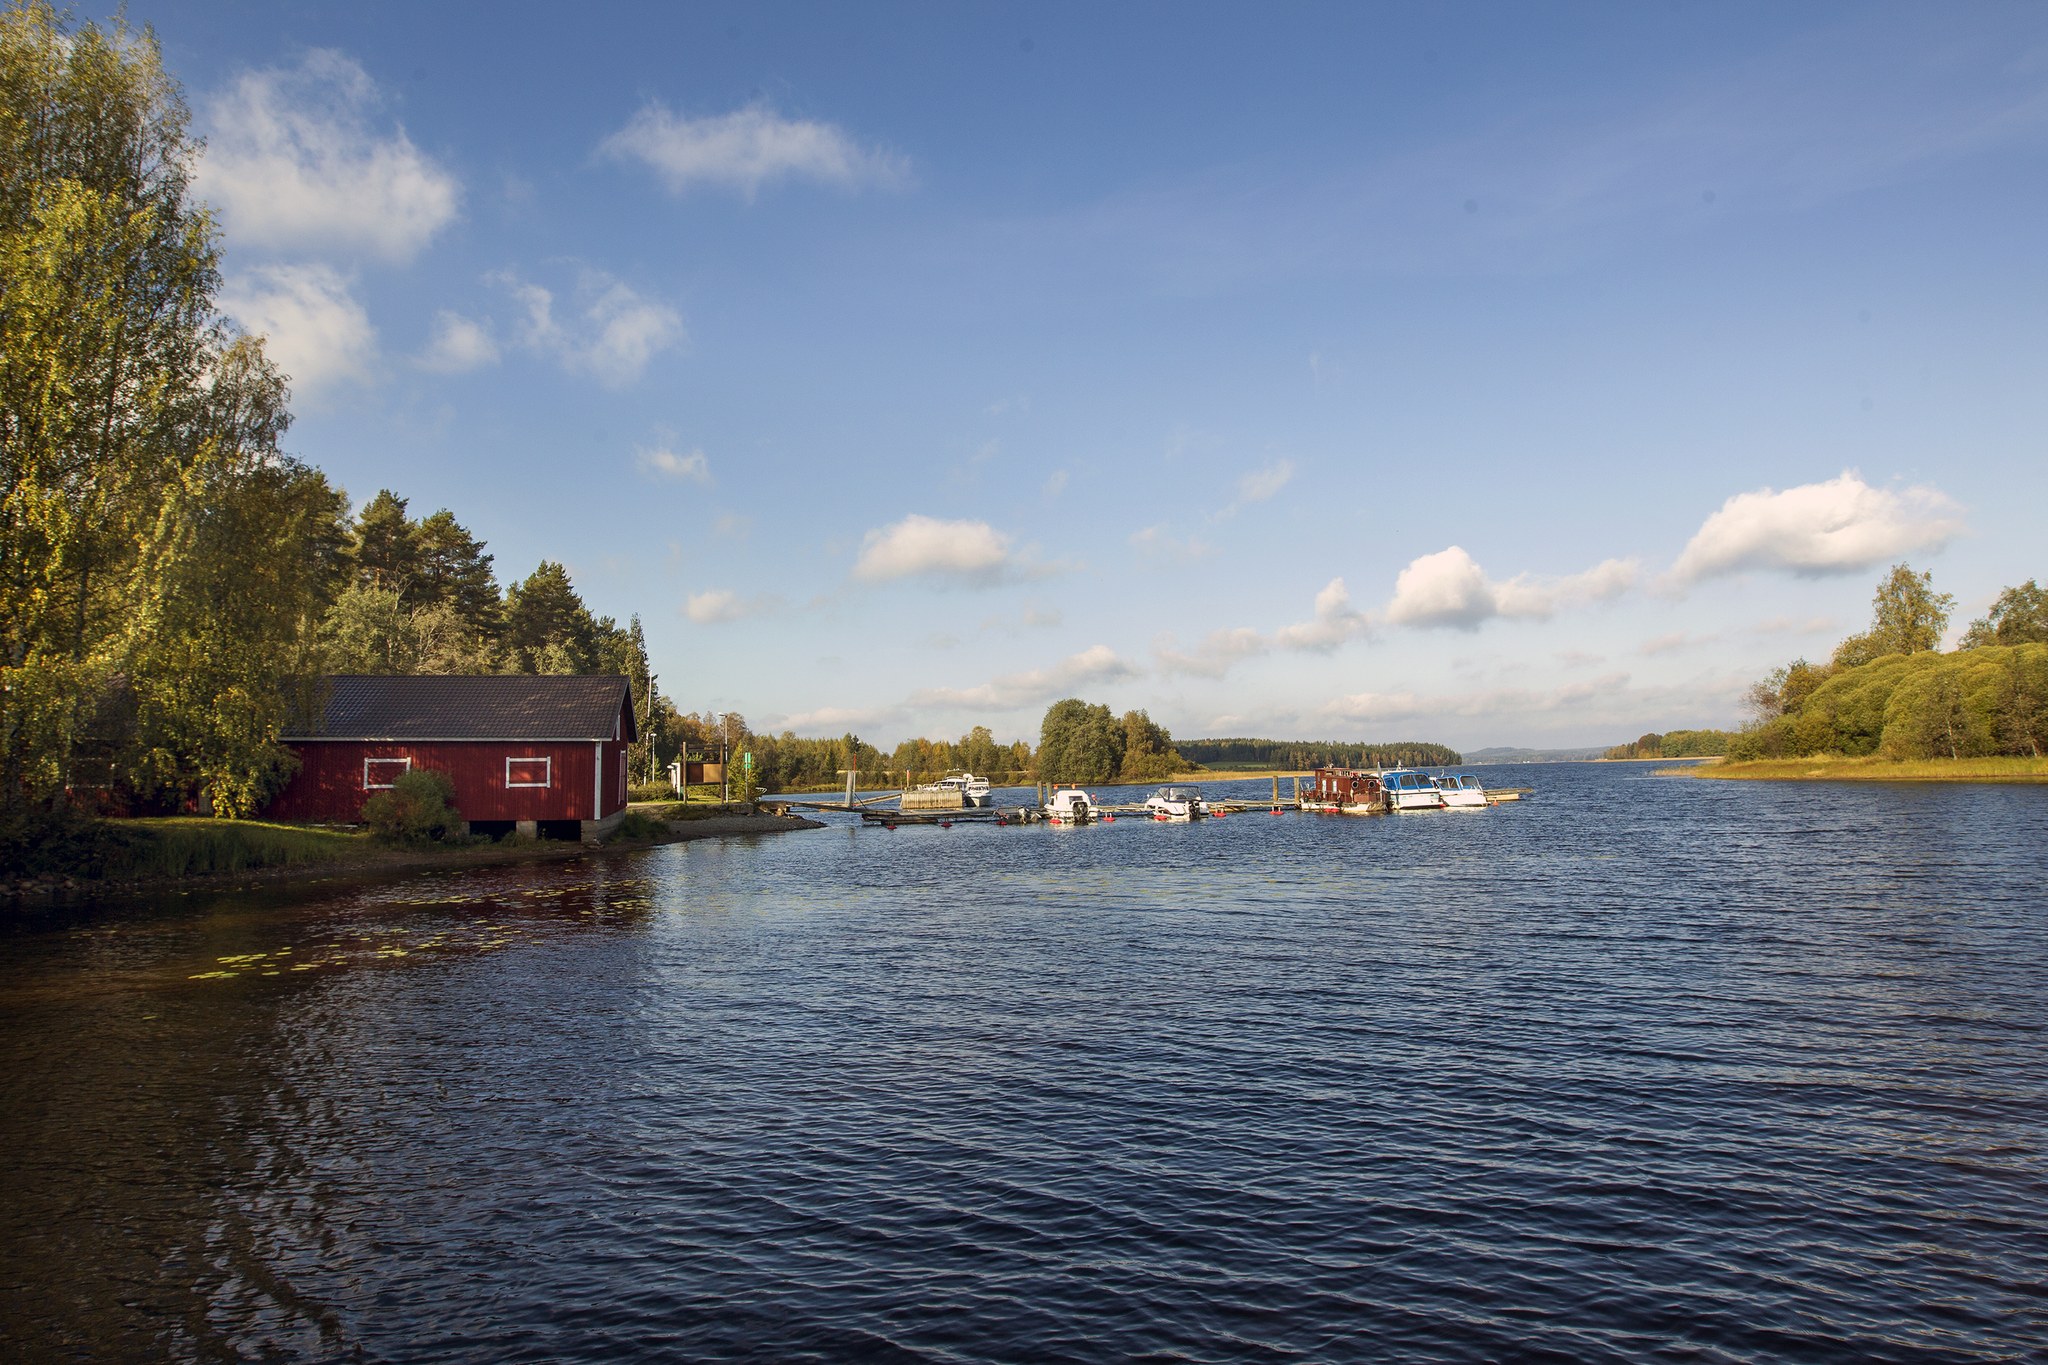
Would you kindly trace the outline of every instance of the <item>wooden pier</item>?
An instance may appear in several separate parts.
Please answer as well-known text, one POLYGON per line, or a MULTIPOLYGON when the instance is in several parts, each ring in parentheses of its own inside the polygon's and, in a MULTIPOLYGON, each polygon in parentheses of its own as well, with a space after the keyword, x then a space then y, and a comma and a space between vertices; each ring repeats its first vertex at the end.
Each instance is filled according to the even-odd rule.
MULTIPOLYGON (((844 799, 833 801, 772 797, 760 801, 763 808, 779 813, 799 809, 857 814, 865 824, 894 828, 898 826, 950 826, 956 822, 969 821, 1006 826, 1048 822, 1052 794, 1065 784, 1034 784, 1031 804, 969 806, 959 792, 892 791, 861 797, 855 792, 855 774, 849 773, 844 799)), ((1388 814, 1392 809, 1384 804, 1322 800, 1303 797, 1301 776, 1292 776, 1292 790, 1283 797, 1280 776, 1274 775, 1270 800, 1207 800, 1207 816, 1161 817, 1142 801, 1090 806, 1096 819, 1138 818, 1181 821, 1255 813, 1388 814)), ((1530 788, 1499 788, 1486 790, 1488 805, 1517 801, 1532 793, 1530 788)))

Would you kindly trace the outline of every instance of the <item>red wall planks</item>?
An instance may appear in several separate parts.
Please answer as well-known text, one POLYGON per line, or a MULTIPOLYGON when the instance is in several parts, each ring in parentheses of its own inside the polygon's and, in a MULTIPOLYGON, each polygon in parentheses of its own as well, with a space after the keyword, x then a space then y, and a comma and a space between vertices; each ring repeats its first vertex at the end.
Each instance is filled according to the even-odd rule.
MULTIPOLYGON (((494 740, 441 742, 288 740, 302 766, 264 813, 271 819, 352 823, 359 820, 363 802, 373 793, 365 787, 365 759, 410 759, 410 766, 446 773, 455 786, 454 806, 469 821, 602 819, 625 806, 625 743, 619 740, 544 742, 494 740), (547 786, 508 785, 507 759, 516 760, 510 779, 521 784, 545 775, 547 786), (596 770, 601 754, 602 778, 596 770)), ((385 782, 402 767, 379 764, 371 781, 385 782)))

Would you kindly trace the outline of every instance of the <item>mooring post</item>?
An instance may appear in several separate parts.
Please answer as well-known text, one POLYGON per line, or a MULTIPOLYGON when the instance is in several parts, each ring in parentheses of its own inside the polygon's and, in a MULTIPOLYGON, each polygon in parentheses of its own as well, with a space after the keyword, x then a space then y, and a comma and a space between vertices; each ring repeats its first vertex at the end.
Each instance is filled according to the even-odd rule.
POLYGON ((1293 779, 1293 799, 1295 807, 1299 809, 1301 803, 1300 796, 1301 780, 1298 774, 1293 779))
POLYGON ((851 770, 840 770, 847 780, 845 804, 848 809, 854 809, 858 768, 851 770))

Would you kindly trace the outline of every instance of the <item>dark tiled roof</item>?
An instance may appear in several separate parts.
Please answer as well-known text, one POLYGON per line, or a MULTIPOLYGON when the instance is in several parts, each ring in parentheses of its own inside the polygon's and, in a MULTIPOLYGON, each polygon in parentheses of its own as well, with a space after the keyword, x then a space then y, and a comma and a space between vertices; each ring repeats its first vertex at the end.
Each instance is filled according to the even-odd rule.
POLYGON ((589 740, 612 739, 624 710, 623 738, 636 737, 626 678, 618 676, 388 676, 336 675, 324 680, 324 705, 318 725, 285 738, 384 740, 589 740))

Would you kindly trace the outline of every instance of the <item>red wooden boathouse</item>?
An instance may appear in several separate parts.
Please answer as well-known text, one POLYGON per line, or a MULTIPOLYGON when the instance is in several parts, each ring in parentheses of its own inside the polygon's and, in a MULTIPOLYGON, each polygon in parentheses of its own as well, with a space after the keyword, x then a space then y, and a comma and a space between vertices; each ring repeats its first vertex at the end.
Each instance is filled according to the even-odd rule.
POLYGON ((266 811, 271 819, 331 822, 359 822, 364 801, 412 768, 432 769, 450 777, 455 789, 453 804, 473 831, 573 837, 601 836, 622 818, 627 802, 626 746, 637 738, 628 681, 620 676, 342 676, 327 678, 318 718, 302 732, 283 735, 302 765, 266 811))
POLYGON ((1327 767, 1318 767, 1314 772, 1311 784, 1299 790, 1302 808, 1330 813, 1378 813, 1385 808, 1384 790, 1379 772, 1373 770, 1327 767))

